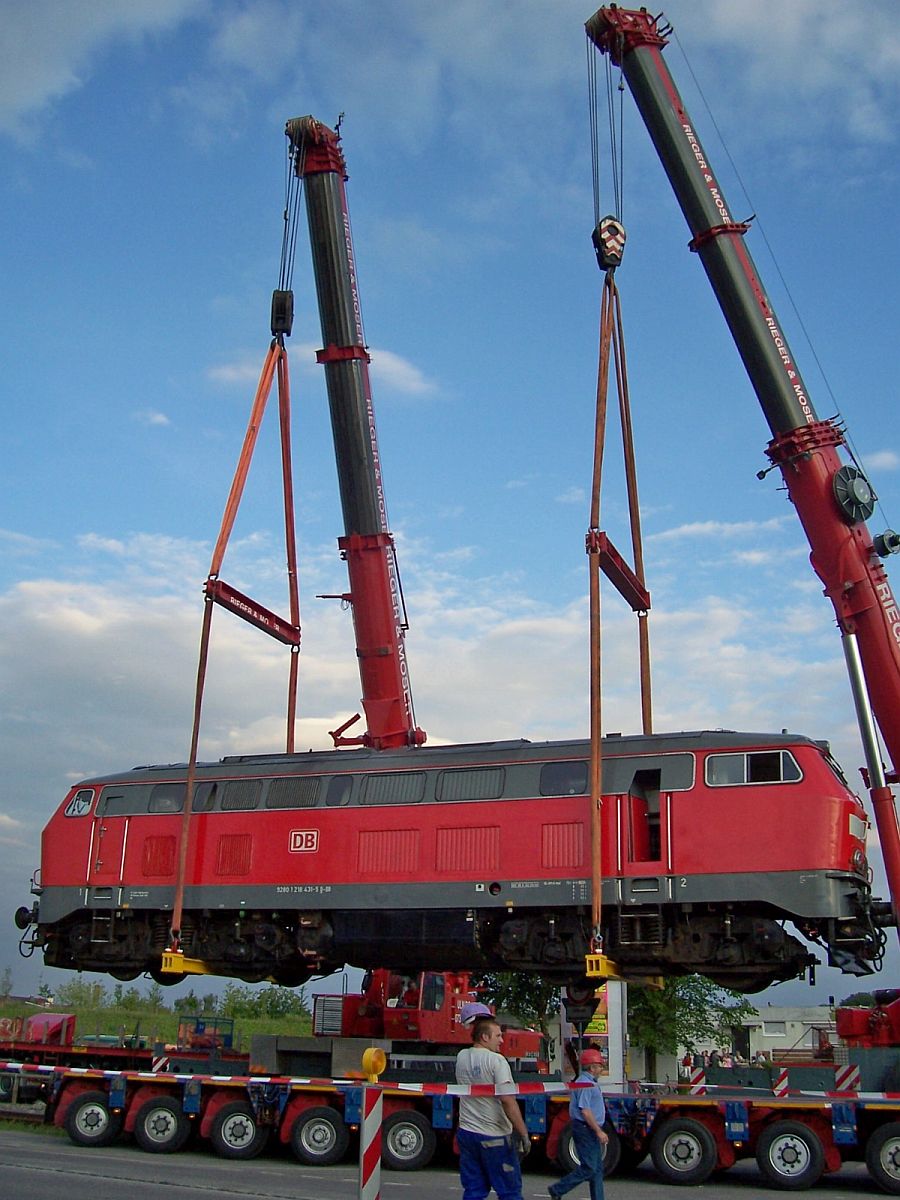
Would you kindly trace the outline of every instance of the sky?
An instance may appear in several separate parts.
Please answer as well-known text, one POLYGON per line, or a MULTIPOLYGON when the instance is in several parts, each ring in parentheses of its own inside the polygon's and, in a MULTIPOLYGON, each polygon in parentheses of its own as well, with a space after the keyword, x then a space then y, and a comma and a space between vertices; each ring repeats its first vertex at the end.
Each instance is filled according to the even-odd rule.
MULTIPOLYGON (((433 742, 583 736, 588 730, 586 555, 601 277, 590 244, 593 215, 584 23, 594 9, 570 0, 460 0, 439 10, 420 0, 128 0, 0 0, 0 202, 6 215, 0 305, 4 465, 0 521, 0 914, 27 903, 42 827, 73 781, 130 765, 187 759, 204 581, 264 354, 281 247, 287 119, 308 113, 333 126, 339 113, 385 483, 411 626, 407 644, 418 721, 433 742)), ((828 740, 853 780, 862 759, 833 613, 810 567, 803 534, 775 473, 757 480, 769 434, 659 163, 626 95, 622 133, 626 257, 620 271, 651 613, 655 729, 793 730, 828 740)), ((748 243, 822 418, 840 413, 881 501, 872 532, 900 523, 897 329, 900 37, 893 6, 862 0, 850 7, 802 0, 675 0, 665 8, 676 37, 665 53, 736 218, 755 217, 748 243)), ((359 687, 349 615, 316 595, 346 588, 335 540, 343 530, 323 381, 314 357, 320 335, 305 229, 298 249, 291 359, 303 642, 298 748, 327 746, 327 731, 358 710, 359 687)), ((223 612, 215 617, 200 757, 281 748, 287 653, 223 612)), ((279 611, 287 610, 277 436, 269 413, 223 570, 225 580, 279 611)), ((604 729, 639 730, 635 620, 615 594, 604 592, 604 729)), ((626 502, 611 428, 600 525, 627 548, 626 502)), ((16 929, 0 919, 0 967, 10 964, 20 993, 62 976, 18 955, 16 929)), ((853 980, 823 969, 814 990, 794 982, 765 994, 774 1003, 810 1003, 858 990, 853 980)), ((601 145, 601 210, 613 208, 608 148, 601 145)), ((706 831, 713 865, 717 840, 741 831, 706 831)), ((897 982, 895 951, 879 986, 897 982)))

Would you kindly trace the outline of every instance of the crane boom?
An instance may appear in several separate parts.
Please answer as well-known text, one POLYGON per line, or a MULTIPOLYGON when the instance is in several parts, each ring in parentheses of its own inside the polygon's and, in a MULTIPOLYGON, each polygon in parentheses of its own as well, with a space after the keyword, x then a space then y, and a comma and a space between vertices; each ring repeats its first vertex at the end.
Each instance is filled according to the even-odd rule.
POLYGON ((362 744, 377 749, 423 744, 426 735, 415 724, 405 646, 406 621, 395 557, 394 539, 389 530, 365 344, 345 187, 346 169, 338 133, 309 116, 290 120, 286 126, 296 175, 303 179, 323 344, 316 358, 324 365, 344 523, 344 535, 337 542, 347 564, 350 590, 343 598, 351 603, 367 729, 362 737, 342 737, 346 724, 332 735, 336 745, 362 744))
POLYGON ((837 448, 844 443, 843 431, 834 419, 819 420, 785 335, 758 276, 744 239, 748 225, 734 220, 708 159, 661 53, 671 30, 660 16, 611 6, 601 8, 586 22, 587 37, 622 70, 690 229, 692 250, 699 255, 773 435, 765 453, 778 466, 811 546, 811 563, 832 603, 844 641, 856 707, 860 717, 876 822, 895 913, 900 905, 900 833, 892 794, 886 783, 897 781, 896 767, 900 762, 900 609, 880 559, 900 549, 900 538, 890 530, 873 540, 866 523, 875 508, 875 496, 859 468, 842 462, 837 448), (866 731, 866 712, 873 711, 894 768, 886 778, 876 738, 866 731))

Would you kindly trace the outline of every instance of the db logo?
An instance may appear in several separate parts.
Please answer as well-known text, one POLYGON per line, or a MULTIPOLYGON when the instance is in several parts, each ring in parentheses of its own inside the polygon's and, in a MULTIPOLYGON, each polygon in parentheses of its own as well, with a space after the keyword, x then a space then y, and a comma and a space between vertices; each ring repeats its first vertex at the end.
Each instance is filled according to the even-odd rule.
POLYGON ((318 849, 319 837, 319 830, 292 830, 290 833, 290 852, 316 852, 318 849))

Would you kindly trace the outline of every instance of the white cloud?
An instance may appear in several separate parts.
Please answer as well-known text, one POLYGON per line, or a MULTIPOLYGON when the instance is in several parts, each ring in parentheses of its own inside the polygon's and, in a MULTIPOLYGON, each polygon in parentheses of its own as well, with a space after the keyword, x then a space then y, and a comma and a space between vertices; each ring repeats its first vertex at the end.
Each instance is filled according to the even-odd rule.
POLYGON ((4 32, 0 44, 0 129, 21 139, 34 135, 34 121, 50 104, 86 84, 96 61, 118 41, 140 39, 146 35, 171 29, 206 6, 202 0, 130 0, 126 5, 117 0, 81 0, 77 5, 56 0, 7 0, 0 8, 4 32))
POLYGON ((864 463, 867 470, 893 471, 900 467, 900 456, 895 451, 888 449, 884 449, 864 456, 864 463))
POLYGON ((585 488, 577 486, 571 486, 563 492, 557 495, 555 499, 557 503, 569 505, 579 505, 587 503, 587 493, 585 488))
POLYGON ((761 533, 779 531, 788 523, 787 518, 772 518, 764 521, 722 522, 712 520, 686 523, 682 525, 647 535, 645 540, 660 542, 694 538, 703 540, 716 539, 726 539, 737 536, 751 536, 761 533))
POLYGON ((383 349, 370 349, 372 378, 380 385, 401 394, 417 396, 427 395, 436 391, 436 385, 420 369, 408 360, 391 351, 383 349))
POLYGON ((150 409, 137 411, 133 414, 135 420, 143 425, 151 427, 163 427, 168 426, 172 423, 167 415, 157 410, 150 409))

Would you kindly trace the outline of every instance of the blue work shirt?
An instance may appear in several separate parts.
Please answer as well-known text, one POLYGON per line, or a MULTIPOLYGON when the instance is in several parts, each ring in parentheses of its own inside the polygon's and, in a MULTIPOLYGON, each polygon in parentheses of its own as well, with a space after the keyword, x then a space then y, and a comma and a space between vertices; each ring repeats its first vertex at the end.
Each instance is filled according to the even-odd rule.
POLYGON ((582 1070, 574 1082, 581 1083, 588 1083, 592 1086, 573 1089, 570 1096, 569 1114, 572 1121, 577 1120, 584 1123, 584 1110, 590 1110, 600 1127, 604 1126, 605 1118, 605 1105, 601 1088, 589 1071, 582 1070))

